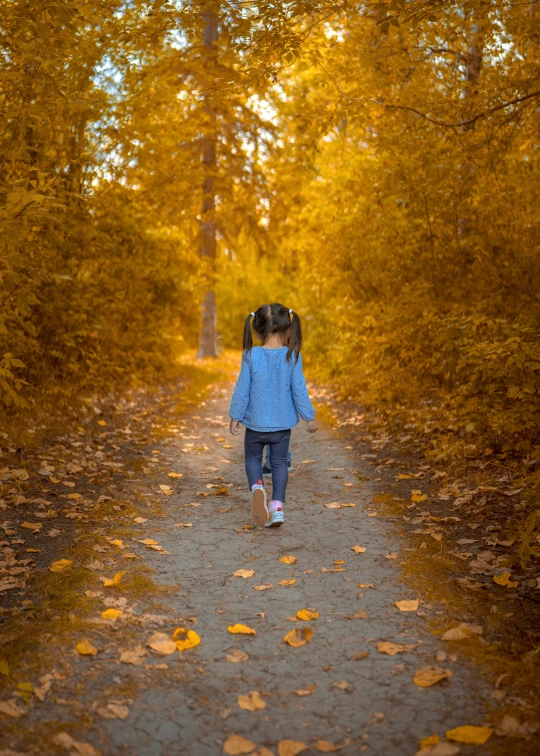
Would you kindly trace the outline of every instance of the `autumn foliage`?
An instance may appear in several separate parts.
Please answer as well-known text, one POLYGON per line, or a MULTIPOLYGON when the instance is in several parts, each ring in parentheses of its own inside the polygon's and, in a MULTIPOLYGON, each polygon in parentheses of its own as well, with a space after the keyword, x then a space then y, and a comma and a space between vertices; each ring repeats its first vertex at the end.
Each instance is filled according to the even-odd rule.
POLYGON ((539 12, 535 5, 505 2, 317 3, 113 2, 102 5, 73 0, 2 1, 1 151, 2 285, 2 397, 7 410, 52 390, 73 391, 161 372, 180 351, 197 344, 200 303, 208 292, 216 293, 220 344, 237 347, 245 314, 264 301, 282 301, 304 315, 308 356, 318 377, 338 383, 344 393, 438 437, 437 449, 451 442, 469 454, 520 454, 532 467, 539 462, 540 386, 538 190, 539 12))

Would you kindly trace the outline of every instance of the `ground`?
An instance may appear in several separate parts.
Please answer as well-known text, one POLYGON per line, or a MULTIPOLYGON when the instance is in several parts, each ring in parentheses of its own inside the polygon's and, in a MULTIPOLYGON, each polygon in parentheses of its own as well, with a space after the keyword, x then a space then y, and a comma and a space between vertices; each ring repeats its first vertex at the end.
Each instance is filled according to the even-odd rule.
MULTIPOLYGON (((20 465, 30 476, 11 470, 5 502, 4 572, 20 584, 3 594, 6 601, 0 638, 5 655, 2 722, 6 749, 1 754, 101 753, 105 756, 180 756, 231 753, 291 754, 339 751, 347 756, 362 752, 391 756, 415 755, 423 738, 436 735, 444 742, 423 754, 534 753, 532 738, 506 739, 489 730, 473 732, 491 736, 485 745, 469 745, 447 739, 447 731, 467 725, 496 729, 494 685, 470 659, 458 641, 443 641, 440 634, 468 618, 416 588, 406 565, 415 548, 383 512, 388 485, 373 469, 374 455, 351 444, 326 421, 314 436, 301 423, 292 433, 293 466, 285 509, 286 524, 277 530, 252 526, 243 465, 242 438, 229 436, 227 412, 232 382, 206 372, 205 388, 183 385, 144 400, 135 392, 107 414, 92 406, 82 424, 50 445, 49 451, 20 465), (177 627, 195 632, 201 643, 180 652, 167 644, 177 627), (297 648, 283 640, 294 629, 309 640, 297 648), (147 645, 154 633, 163 633, 162 655, 147 645), (417 684, 428 667, 438 681, 426 687, 417 684), (251 628, 252 634, 230 633, 236 623, 251 628), (298 619, 297 612, 310 608, 313 619, 298 619), (102 617, 105 610, 118 609, 118 618, 102 617), (52 567, 61 558, 72 563, 52 567)), ((463 643, 483 643, 482 628, 468 622, 463 643)), ((409 500, 417 482, 399 481, 409 500)), ((403 465, 386 465, 394 482, 403 465)))

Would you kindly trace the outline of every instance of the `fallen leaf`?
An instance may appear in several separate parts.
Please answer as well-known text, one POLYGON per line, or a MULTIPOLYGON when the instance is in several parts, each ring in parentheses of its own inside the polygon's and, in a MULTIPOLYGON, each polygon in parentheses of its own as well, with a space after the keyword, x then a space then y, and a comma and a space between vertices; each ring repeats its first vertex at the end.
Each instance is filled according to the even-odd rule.
POLYGON ((421 502, 425 501, 428 497, 428 495, 426 494, 422 494, 421 490, 415 490, 411 492, 411 501, 414 502, 421 502))
POLYGON ((288 586, 292 585, 296 583, 296 579, 290 579, 288 580, 281 580, 279 583, 279 585, 284 586, 288 586))
POLYGON ((298 619, 306 621, 314 620, 318 619, 319 615, 318 611, 313 608, 305 608, 297 611, 296 616, 298 619))
POLYGON ((484 744, 490 737, 493 733, 493 729, 489 727, 465 725, 446 731, 446 738, 456 742, 479 745, 484 744))
POLYGON ((113 587, 118 586, 122 579, 125 574, 125 571, 119 571, 114 575, 112 579, 108 579, 103 582, 104 587, 113 587))
POLYGON ((139 539, 139 541, 141 544, 150 546, 153 545, 158 545, 158 542, 153 539, 147 538, 145 539, 139 539))
POLYGON ((401 653, 406 652, 417 647, 415 644, 398 644, 391 642, 381 641, 377 643, 377 652, 387 654, 392 656, 401 653))
POLYGON ((353 655, 352 660, 361 660, 367 658, 369 654, 368 653, 367 651, 360 651, 353 655))
POLYGON ((177 478, 182 478, 183 476, 183 474, 182 473, 174 472, 169 472, 168 475, 168 477, 176 479, 177 478))
POLYGON ((102 612, 101 615, 103 619, 110 619, 115 620, 122 616, 123 612, 119 609, 109 608, 102 612))
POLYGON ((147 522, 148 520, 149 519, 145 518, 139 516, 135 518, 134 518, 133 522, 137 524, 143 524, 147 522))
POLYGON ((336 682, 335 681, 332 685, 337 688, 342 690, 346 690, 349 686, 348 682, 344 680, 336 682))
POLYGON ((313 636, 313 629, 310 627, 300 627, 292 630, 283 637, 283 641, 289 645, 296 648, 303 646, 307 643, 310 642, 313 636))
POLYGON ((419 743, 419 749, 421 750, 431 746, 435 745, 440 742, 440 738, 437 734, 433 734, 422 739, 419 743))
POLYGON ((314 684, 310 685, 307 685, 302 688, 294 690, 294 693, 298 696, 303 697, 311 694, 315 691, 317 686, 314 684))
POLYGON ((101 426, 101 427, 105 427, 107 424, 107 422, 105 420, 101 419, 97 421, 97 424, 101 426))
POLYGON ((293 564, 297 562, 297 557, 293 556, 282 556, 279 561, 286 564, 293 564))
POLYGON ((113 539, 109 541, 111 544, 116 546, 120 548, 124 548, 123 540, 121 539, 113 539))
POLYGON ((278 741, 278 756, 295 756, 308 748, 308 746, 306 743, 299 741, 288 740, 278 741))
POLYGON ((244 754, 250 754, 257 748, 256 744, 238 735, 233 734, 226 740, 223 746, 223 751, 231 756, 241 756, 244 754))
POLYGON ((175 527, 179 528, 188 527, 192 527, 192 523, 184 523, 180 522, 182 523, 175 523, 175 527))
POLYGON ((235 576, 244 578, 244 579, 252 577, 255 573, 255 570, 238 569, 232 574, 235 576))
POLYGON ((347 615, 347 619, 351 620, 360 619, 366 619, 367 615, 365 611, 361 609, 359 609, 353 614, 347 615))
POLYGON ((356 546, 351 547, 351 551, 352 550, 357 553, 362 553, 366 552, 366 548, 358 545, 354 545, 356 546))
POLYGON ((62 572, 72 567, 74 561, 66 559, 61 559, 54 562, 50 565, 49 570, 54 573, 58 572, 62 572))
POLYGON ((199 635, 195 631, 184 628, 178 628, 173 632, 172 640, 176 642, 176 647, 179 652, 182 652, 193 648, 200 644, 201 640, 199 635))
POLYGON ((86 655, 95 656, 98 654, 98 650, 89 640, 85 639, 76 644, 76 651, 81 655, 86 655))
POLYGON ((10 670, 8 661, 5 659, 0 659, 0 674, 1 674, 8 677, 10 676, 10 670))
POLYGON ((266 590, 273 588, 275 586, 272 584, 261 584, 263 585, 253 586, 254 589, 259 591, 266 590))
POLYGON ((505 715, 497 727, 495 731, 497 735, 502 736, 525 738, 532 734, 534 734, 539 728, 538 724, 531 722, 525 722, 521 724, 519 722, 516 718, 510 715, 505 715))
POLYGON ((101 753, 89 743, 82 742, 74 740, 67 732, 60 732, 54 738, 54 743, 71 751, 70 756, 76 754, 79 756, 101 756, 101 753))
POLYGON ((460 750, 458 746, 447 742, 439 742, 431 746, 427 746, 418 751, 415 756, 456 756, 460 750))
POLYGON ((238 649, 233 649, 230 653, 226 655, 226 659, 230 662, 235 663, 246 662, 249 658, 248 654, 238 649))
POLYGON ((4 714, 13 718, 18 718, 26 714, 26 710, 19 707, 15 701, 0 701, 0 714, 4 714))
POLYGON ((243 709, 248 711, 252 711, 261 710, 266 708, 266 703, 262 698, 258 691, 250 691, 250 693, 246 695, 238 695, 238 705, 243 709))
POLYGON ((343 505, 341 503, 337 502, 330 502, 332 503, 328 503, 324 504, 325 507, 331 509, 338 509, 342 508, 343 505))
POLYGON ((390 559, 396 559, 398 555, 397 553, 391 553, 387 555, 385 555, 385 558, 390 559))
POLYGON ((227 627, 229 632, 233 634, 237 634, 256 635, 256 630, 248 626, 243 624, 238 623, 227 627))
POLYGON ((419 599, 412 600, 402 600, 394 602, 394 604, 399 610, 404 612, 415 611, 418 609, 419 603, 419 599))
POLYGON ((26 521, 22 523, 21 522, 21 527, 32 530, 35 532, 39 532, 39 530, 43 527, 43 523, 31 523, 26 521))
POLYGON ((147 655, 146 651, 143 647, 139 645, 135 649, 131 650, 121 650, 119 660, 120 662, 137 666, 141 664, 144 660, 147 655))
POLYGON ((444 633, 442 636, 442 640, 447 641, 452 641, 465 639, 475 635, 481 635, 483 631, 482 627, 477 625, 470 625, 466 623, 461 623, 456 627, 452 628, 444 633))
POLYGON ((414 683, 420 687, 429 687, 437 683, 442 680, 447 679, 451 676, 450 670, 443 670, 443 668, 427 666, 416 671, 413 679, 414 683))
POLYGON ((129 708, 125 705, 110 703, 105 706, 97 708, 98 715, 107 720, 116 719, 125 720, 129 715, 129 708))
POLYGON ((159 632, 155 632, 147 641, 146 645, 161 655, 168 655, 176 651, 177 645, 167 634, 159 632))
POLYGON ((329 741, 319 739, 314 745, 315 749, 320 752, 335 752, 339 748, 329 741))
POLYGON ((504 587, 513 588, 518 586, 518 582, 511 581, 511 572, 506 572, 500 575, 493 575, 493 581, 497 584, 504 587))

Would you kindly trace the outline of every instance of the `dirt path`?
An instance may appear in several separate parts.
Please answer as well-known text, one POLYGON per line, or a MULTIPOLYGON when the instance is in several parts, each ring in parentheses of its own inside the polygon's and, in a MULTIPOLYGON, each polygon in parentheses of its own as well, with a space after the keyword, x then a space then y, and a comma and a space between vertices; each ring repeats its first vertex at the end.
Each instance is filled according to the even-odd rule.
MULTIPOLYGON (((379 491, 372 469, 325 426, 313 437, 301 425, 292 432, 293 472, 290 477, 285 525, 280 529, 252 529, 243 468, 242 437, 232 440, 227 431, 230 386, 217 385, 207 400, 161 443, 136 448, 142 462, 154 468, 144 479, 125 480, 121 496, 138 502, 136 533, 130 532, 121 566, 125 570, 140 557, 152 570, 155 583, 170 586, 162 596, 138 596, 104 588, 87 593, 99 611, 117 606, 123 613, 118 620, 97 620, 74 632, 89 637, 99 650, 98 656, 81 657, 71 648, 65 651, 72 677, 53 683, 53 693, 18 722, 17 750, 0 753, 84 753, 84 747, 58 741, 58 732, 66 732, 78 742, 90 743, 104 755, 171 756, 220 754, 233 733, 283 756, 298 752, 278 743, 288 740, 305 742, 306 754, 337 749, 346 755, 364 752, 389 756, 415 754, 421 739, 461 725, 485 723, 489 690, 462 658, 456 658, 427 628, 425 610, 401 612, 394 602, 417 598, 401 581, 397 566, 403 546, 388 532, 384 519, 373 515, 373 498, 379 491), (150 650, 134 664, 121 663, 119 653, 145 646, 154 631, 171 634, 179 625, 196 631, 202 640, 196 648, 160 657, 150 650), (412 682, 417 669, 434 666, 451 677, 425 689, 412 682), (283 638, 291 629, 312 627, 313 639, 298 649, 284 643, 283 638), (266 708, 254 711, 242 710, 237 699, 258 690, 266 708), (381 640, 410 647, 391 656, 376 649, 381 640), (256 630, 256 636, 230 634, 227 628, 239 622, 256 630), (308 622, 296 619, 297 610, 315 607, 319 618, 308 622), (150 538, 166 553, 147 548, 139 541, 150 538), (237 570, 254 571, 248 578, 233 575, 237 570), (152 506, 159 491, 161 512, 152 506), (279 561, 286 556, 296 557, 292 565, 279 561), (326 508, 332 502, 355 506, 326 508), (168 472, 182 473, 182 478, 170 478, 168 472)), ((461 746, 461 754, 489 752, 489 746, 461 746)), ((109 577, 119 561, 112 558, 101 572, 109 577)), ((119 538, 112 523, 106 538, 119 538)))

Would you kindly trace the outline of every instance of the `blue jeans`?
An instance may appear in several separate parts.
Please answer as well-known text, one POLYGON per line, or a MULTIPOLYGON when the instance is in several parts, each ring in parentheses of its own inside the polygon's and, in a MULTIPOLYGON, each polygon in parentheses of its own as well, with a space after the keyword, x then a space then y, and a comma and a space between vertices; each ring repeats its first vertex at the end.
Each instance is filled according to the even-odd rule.
POLYGON ((244 441, 245 455, 245 467, 250 489, 254 485, 263 480, 262 461, 263 449, 267 444, 271 450, 270 461, 272 472, 272 482, 273 486, 272 499, 284 502, 288 479, 287 458, 291 433, 291 429, 268 432, 260 432, 246 428, 244 441))
MULTIPOLYGON (((269 467, 271 467, 271 455, 270 448, 268 445, 266 448, 266 460, 264 464, 269 467)), ((292 454, 290 450, 287 453, 287 463, 288 467, 292 467, 292 454)))

